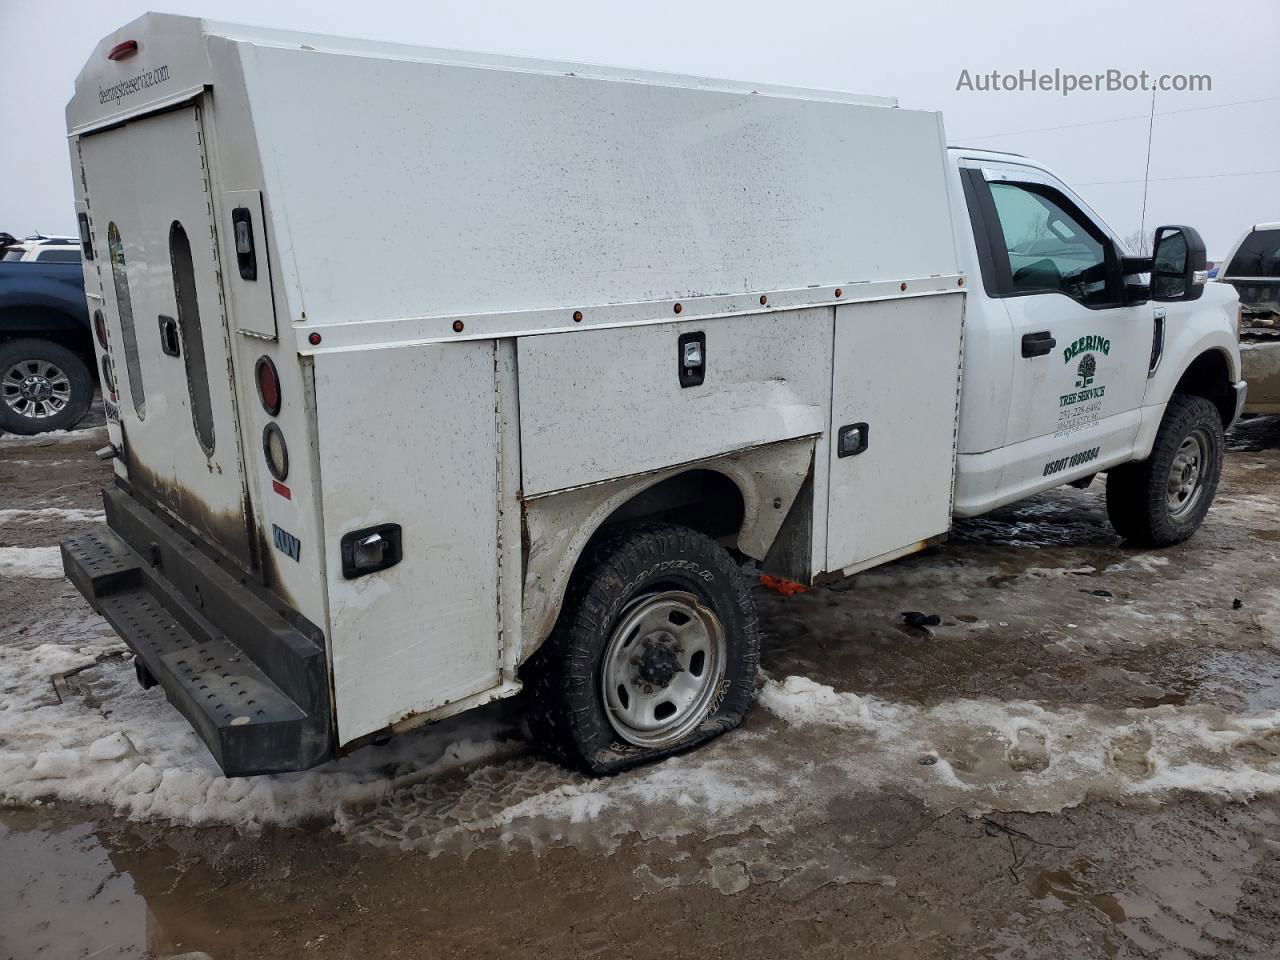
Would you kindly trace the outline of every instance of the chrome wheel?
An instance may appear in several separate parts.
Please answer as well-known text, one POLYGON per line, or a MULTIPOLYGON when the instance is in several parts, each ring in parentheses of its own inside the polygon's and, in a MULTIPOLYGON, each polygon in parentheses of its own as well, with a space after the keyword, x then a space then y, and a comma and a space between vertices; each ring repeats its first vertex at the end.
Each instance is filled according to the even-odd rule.
POLYGON ((1178 519, 1193 510, 1202 494, 1207 473, 1206 466, 1211 455, 1211 442, 1207 430, 1203 427, 1197 427, 1184 439, 1172 461, 1166 485, 1167 507, 1171 518, 1178 519))
POLYGON ((16 362, 6 371, 0 383, 0 397, 6 406, 20 416, 30 420, 40 420, 55 416, 63 411, 71 400, 72 388, 68 374, 55 364, 46 360, 28 359, 16 362))
POLYGON ((604 652, 601 670, 602 692, 612 727, 622 739, 637 746, 660 747, 676 743, 694 730, 706 716, 726 671, 726 643, 723 627, 713 611, 702 605, 694 595, 680 591, 666 591, 640 597, 627 607, 604 652))

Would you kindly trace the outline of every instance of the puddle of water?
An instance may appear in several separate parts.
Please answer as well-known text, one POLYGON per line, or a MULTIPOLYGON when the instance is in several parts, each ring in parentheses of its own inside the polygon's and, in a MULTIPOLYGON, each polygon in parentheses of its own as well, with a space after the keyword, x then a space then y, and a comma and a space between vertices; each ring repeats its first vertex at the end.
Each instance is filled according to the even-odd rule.
POLYGON ((125 958, 146 956, 148 913, 145 900, 138 895, 130 877, 119 872, 89 825, 81 824, 66 826, 36 815, 0 812, 0 861, 7 865, 0 873, 0 903, 6 904, 0 931, 0 953, 15 958, 107 956, 125 958))
POLYGON ((1095 909, 1112 924, 1121 924, 1127 920, 1127 915, 1120 901, 1113 894, 1092 892, 1068 870, 1042 870, 1028 878, 1028 889, 1032 896, 1044 903, 1045 908, 1050 910, 1068 908, 1080 903, 1087 904, 1095 909))
POLYGON ((1153 696, 1137 698, 1140 705, 1147 708, 1165 705, 1182 706, 1194 703, 1211 703, 1250 714, 1280 709, 1280 662, 1270 650, 1212 651, 1198 661, 1168 679, 1162 677, 1158 685, 1162 691, 1153 696))
POLYGON ((54 809, 37 810, 0 810, 0 891, 0 956, 11 958, 106 958, 130 960, 205 950, 220 958, 235 957, 237 939, 231 918, 248 918, 262 911, 257 901, 224 886, 210 866, 173 846, 130 833, 107 833, 99 825, 54 809))

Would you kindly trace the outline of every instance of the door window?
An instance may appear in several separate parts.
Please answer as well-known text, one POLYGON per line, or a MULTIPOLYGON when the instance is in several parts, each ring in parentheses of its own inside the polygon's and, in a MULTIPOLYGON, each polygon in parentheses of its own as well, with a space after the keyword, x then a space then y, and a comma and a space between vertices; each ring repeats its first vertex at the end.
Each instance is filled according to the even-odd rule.
POLYGON ((190 244, 186 233, 180 222, 174 220, 171 225, 169 239, 176 305, 194 425, 198 440, 207 454, 212 455, 214 448, 214 426, 194 269, 190 244))
POLYGON ((990 297, 1010 297, 1049 293, 1062 294, 1090 308, 1112 307, 1125 303, 1120 257, 1109 236, 1062 191, 1048 185, 1008 181, 987 181, 980 169, 962 169, 962 182, 974 232, 984 286, 990 297))
POLYGON ((41 262, 80 262, 82 258, 80 250, 77 248, 73 249, 56 249, 40 251, 37 258, 41 262))
POLYGON ((138 420, 145 420, 145 395, 128 281, 127 267, 122 239, 116 224, 112 221, 108 227, 108 248, 117 307, 123 340, 130 395, 138 420))

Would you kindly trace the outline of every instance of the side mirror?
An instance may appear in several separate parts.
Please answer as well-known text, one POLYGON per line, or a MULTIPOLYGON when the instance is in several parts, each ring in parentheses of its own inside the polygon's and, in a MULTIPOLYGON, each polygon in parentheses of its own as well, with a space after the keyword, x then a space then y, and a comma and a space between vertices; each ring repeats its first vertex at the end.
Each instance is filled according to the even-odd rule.
POLYGON ((1205 245, 1198 231, 1188 225, 1160 226, 1156 231, 1153 245, 1150 290, 1152 300, 1165 302, 1198 300, 1203 294, 1207 277, 1207 261, 1205 245))

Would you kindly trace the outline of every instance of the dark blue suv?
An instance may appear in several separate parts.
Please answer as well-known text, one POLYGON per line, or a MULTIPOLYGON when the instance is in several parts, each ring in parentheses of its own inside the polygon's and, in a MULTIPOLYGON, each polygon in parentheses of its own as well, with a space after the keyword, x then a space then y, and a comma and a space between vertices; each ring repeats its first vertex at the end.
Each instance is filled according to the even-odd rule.
POLYGON ((0 234, 0 431, 25 434, 72 428, 83 418, 92 400, 95 380, 91 324, 86 304, 79 239, 36 236, 19 241, 7 234, 0 234))

